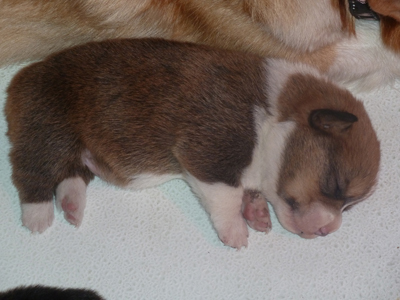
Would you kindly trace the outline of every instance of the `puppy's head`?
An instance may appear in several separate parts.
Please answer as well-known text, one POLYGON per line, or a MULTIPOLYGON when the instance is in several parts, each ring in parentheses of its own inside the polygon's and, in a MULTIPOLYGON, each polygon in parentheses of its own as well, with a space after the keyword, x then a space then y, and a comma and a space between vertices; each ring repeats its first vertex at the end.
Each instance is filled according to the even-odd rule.
POLYGON ((324 236, 337 230, 341 226, 342 212, 346 209, 364 199, 371 194, 376 183, 380 159, 380 146, 377 137, 362 103, 354 98, 350 93, 337 87, 330 83, 307 75, 293 75, 287 82, 284 90, 281 94, 278 103, 281 114, 281 121, 290 121, 295 123, 295 128, 288 138, 284 152, 277 182, 277 200, 271 201, 280 222, 286 229, 305 238, 313 238, 317 236, 324 236))

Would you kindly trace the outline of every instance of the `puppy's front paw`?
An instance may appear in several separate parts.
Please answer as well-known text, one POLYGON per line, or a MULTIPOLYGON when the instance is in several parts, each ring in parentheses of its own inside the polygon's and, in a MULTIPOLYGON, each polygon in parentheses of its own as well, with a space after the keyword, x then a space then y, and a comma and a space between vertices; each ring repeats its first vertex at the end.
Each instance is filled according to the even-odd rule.
POLYGON ((239 249, 243 247, 247 247, 248 243, 248 230, 247 225, 242 216, 238 215, 236 218, 231 219, 224 222, 214 222, 215 227, 217 232, 220 239, 224 244, 233 248, 239 249))
POLYGON ((35 203, 21 204, 22 216, 22 224, 26 227, 33 233, 37 232, 41 233, 45 231, 49 227, 50 227, 54 219, 54 209, 52 200, 47 202, 35 203))
POLYGON ((260 193, 252 191, 246 191, 243 200, 243 206, 242 210, 243 212, 243 216, 246 220, 249 226, 255 230, 268 233, 271 229, 272 226, 270 216, 268 205, 265 199, 260 193))

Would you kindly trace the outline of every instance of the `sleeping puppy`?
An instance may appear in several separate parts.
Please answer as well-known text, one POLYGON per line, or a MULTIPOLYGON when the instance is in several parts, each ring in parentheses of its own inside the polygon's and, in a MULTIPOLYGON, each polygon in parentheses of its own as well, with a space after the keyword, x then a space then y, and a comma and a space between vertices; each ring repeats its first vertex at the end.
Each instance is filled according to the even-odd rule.
POLYGON ((23 69, 14 77, 9 87, 5 111, 8 124, 8 135, 12 146, 10 155, 13 171, 12 177, 21 201, 23 224, 34 232, 42 232, 51 225, 54 215, 52 199, 55 193, 57 206, 63 210, 67 220, 78 227, 82 223, 86 187, 94 175, 121 187, 139 189, 157 185, 175 178, 185 179, 207 210, 220 239, 226 245, 237 248, 247 245, 248 228, 242 213, 242 202, 245 197, 245 215, 267 206, 258 196, 245 195, 245 191, 259 191, 273 206, 279 220, 286 229, 305 238, 328 235, 339 228, 343 210, 369 196, 376 182, 380 158, 380 146, 363 104, 346 91, 337 87, 309 67, 237 52, 218 50, 192 44, 150 39, 137 40, 121 39, 83 45, 57 54, 23 69))
POLYGON ((259 55, 301 61, 317 68, 338 83, 364 90, 391 82, 400 76, 400 26, 399 1, 387 0, 369 0, 371 8, 379 14, 381 21, 356 21, 349 12, 354 3, 366 2, 361 0, 305 0, 184 0, 155 1, 151 0, 72 0, 68 1, 26 0, 13 1, 3 0, 0 5, 0 65, 26 60, 39 59, 49 54, 74 45, 113 38, 156 37, 206 44, 216 47, 251 52, 259 55))

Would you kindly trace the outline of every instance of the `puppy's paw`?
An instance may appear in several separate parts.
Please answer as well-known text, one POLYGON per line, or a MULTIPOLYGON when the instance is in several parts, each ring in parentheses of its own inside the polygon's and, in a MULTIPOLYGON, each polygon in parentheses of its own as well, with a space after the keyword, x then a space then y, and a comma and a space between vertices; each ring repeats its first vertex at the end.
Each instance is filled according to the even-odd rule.
POLYGON ((58 186, 56 190, 56 204, 58 209, 64 211, 64 218, 71 224, 77 227, 81 225, 83 219, 84 211, 86 204, 86 185, 82 178, 78 177, 73 178, 69 178, 62 181, 58 186))
POLYGON ((243 204, 242 208, 243 216, 246 220, 249 226, 255 230, 268 233, 271 229, 272 226, 270 216, 268 205, 265 199, 260 193, 252 191, 246 191, 243 200, 243 204))
POLYGON ((37 232, 42 233, 49 227, 50 227, 54 219, 54 207, 52 201, 45 201, 47 202, 35 203, 29 203, 21 205, 22 215, 21 220, 22 218, 22 224, 27 228, 33 233, 37 232))
POLYGON ((83 218, 84 212, 84 208, 81 207, 74 198, 71 198, 67 196, 65 196, 61 201, 61 207, 64 212, 64 217, 70 224, 75 226, 78 227, 81 225, 83 218))
POLYGON ((224 222, 214 222, 215 227, 217 232, 220 239, 224 244, 233 248, 240 249, 243 247, 247 247, 248 243, 248 234, 249 236, 247 225, 242 216, 238 215, 237 217, 229 220, 225 220, 224 222))

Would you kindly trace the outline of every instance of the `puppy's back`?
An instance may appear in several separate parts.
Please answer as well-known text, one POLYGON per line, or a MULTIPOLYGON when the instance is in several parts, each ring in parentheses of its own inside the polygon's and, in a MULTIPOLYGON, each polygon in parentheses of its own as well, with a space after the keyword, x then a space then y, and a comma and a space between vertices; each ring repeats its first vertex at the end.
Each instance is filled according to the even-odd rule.
POLYGON ((13 80, 8 90, 9 97, 5 109, 10 126, 8 133, 12 142, 14 135, 22 134, 28 139, 42 140, 38 147, 51 140, 60 148, 73 149, 74 157, 69 159, 74 161, 83 148, 88 148, 97 159, 98 163, 116 175, 115 183, 126 184, 131 175, 140 172, 165 173, 179 173, 184 167, 190 171, 194 164, 210 161, 202 165, 211 165, 210 156, 216 162, 224 160, 224 165, 208 167, 197 174, 200 179, 207 181, 221 181, 237 185, 241 171, 250 161, 255 139, 253 112, 254 105, 267 106, 264 89, 265 69, 262 58, 234 52, 216 50, 196 45, 159 40, 145 39, 141 40, 116 40, 89 44, 58 53, 43 61, 23 69, 13 80), (221 157, 227 150, 235 152, 230 162, 221 157), (132 165, 132 157, 137 158, 132 165))

